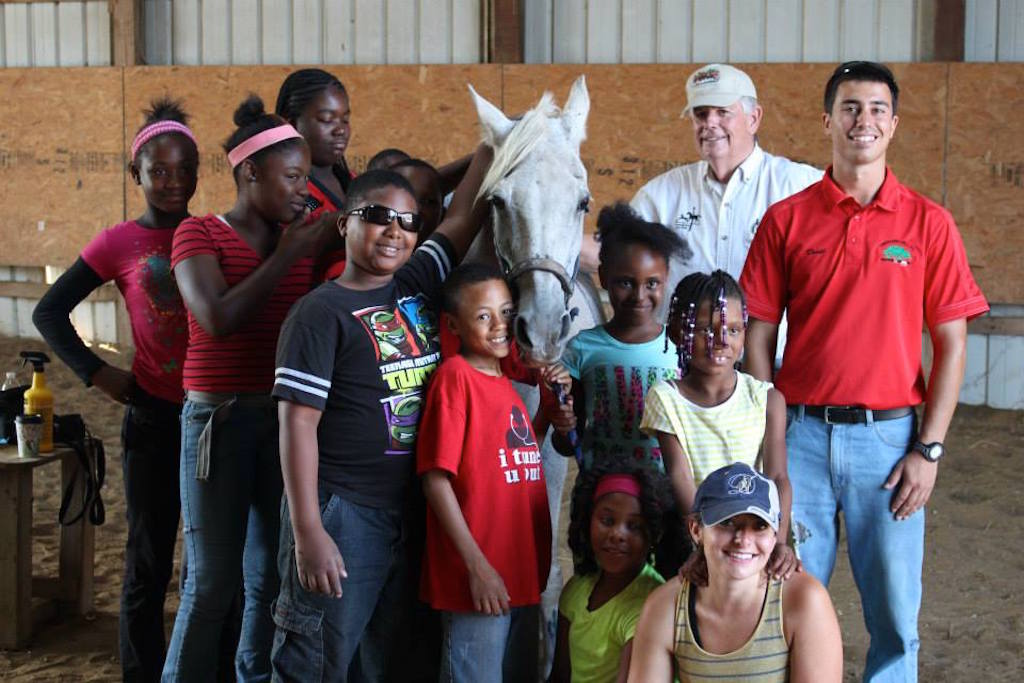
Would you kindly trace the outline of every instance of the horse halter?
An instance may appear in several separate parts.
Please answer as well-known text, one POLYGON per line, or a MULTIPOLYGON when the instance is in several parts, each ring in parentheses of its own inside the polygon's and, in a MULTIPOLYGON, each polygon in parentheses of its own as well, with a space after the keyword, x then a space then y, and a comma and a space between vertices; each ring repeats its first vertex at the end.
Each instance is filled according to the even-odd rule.
MULTIPOLYGON (((541 271, 550 273, 557 278, 563 291, 566 309, 573 293, 576 273, 569 274, 561 264, 551 258, 543 257, 532 257, 517 262, 509 266, 505 258, 501 257, 506 277, 510 282, 514 282, 520 277, 530 271, 541 271)), ((578 260, 574 269, 578 270, 578 260)))

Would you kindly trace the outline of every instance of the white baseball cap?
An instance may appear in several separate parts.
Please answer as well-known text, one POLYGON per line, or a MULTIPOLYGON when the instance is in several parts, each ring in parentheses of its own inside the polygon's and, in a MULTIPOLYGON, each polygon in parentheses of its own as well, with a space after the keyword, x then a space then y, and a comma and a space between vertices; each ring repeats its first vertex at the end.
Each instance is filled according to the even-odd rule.
POLYGON ((729 65, 713 63, 702 67, 691 74, 686 83, 687 103, 682 115, 687 115, 692 109, 703 106, 722 107, 730 106, 742 97, 757 99, 756 89, 750 77, 741 70, 729 65))

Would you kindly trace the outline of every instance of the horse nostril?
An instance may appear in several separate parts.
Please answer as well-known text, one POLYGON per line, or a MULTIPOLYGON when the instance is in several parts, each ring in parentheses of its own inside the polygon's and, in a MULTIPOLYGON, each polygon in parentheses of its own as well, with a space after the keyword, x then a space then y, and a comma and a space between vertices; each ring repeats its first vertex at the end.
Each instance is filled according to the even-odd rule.
POLYGON ((522 317, 517 317, 515 324, 515 335, 519 343, 525 348, 533 348, 527 332, 527 325, 526 320, 522 317))

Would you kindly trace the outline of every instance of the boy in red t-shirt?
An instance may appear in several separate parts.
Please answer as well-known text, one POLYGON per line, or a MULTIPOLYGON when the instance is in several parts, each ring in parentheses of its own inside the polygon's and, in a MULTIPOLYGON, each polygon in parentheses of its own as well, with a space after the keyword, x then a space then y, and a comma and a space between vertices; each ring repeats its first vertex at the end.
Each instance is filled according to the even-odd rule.
MULTIPOLYGON (((460 352, 443 363, 432 378, 417 441, 417 471, 421 474, 428 505, 426 546, 421 583, 422 598, 443 614, 442 681, 528 680, 536 677, 540 594, 545 587, 550 563, 551 529, 539 447, 524 406, 511 381, 502 371, 500 362, 510 351, 514 305, 509 288, 495 268, 473 263, 455 270, 444 285, 442 303, 447 328, 460 339, 460 352)), ((557 431, 566 433, 576 425, 571 406, 551 408, 548 416, 557 431)), ((545 381, 569 384, 568 373, 559 366, 550 366, 541 372, 545 381)))

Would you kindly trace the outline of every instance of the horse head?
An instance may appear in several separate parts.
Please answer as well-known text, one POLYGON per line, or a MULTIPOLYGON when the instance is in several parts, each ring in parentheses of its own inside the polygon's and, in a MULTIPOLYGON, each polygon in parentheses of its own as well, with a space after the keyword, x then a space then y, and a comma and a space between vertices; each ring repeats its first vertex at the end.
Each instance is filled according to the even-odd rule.
POLYGON ((537 105, 517 120, 510 119, 471 88, 486 142, 494 149, 494 159, 479 191, 490 203, 495 252, 501 268, 517 293, 518 314, 513 330, 524 359, 532 364, 547 364, 559 360, 569 336, 574 312, 568 308, 578 270, 584 220, 590 201, 586 172, 579 155, 590 103, 583 76, 574 82, 564 109, 559 110, 549 92, 544 94, 537 105))

